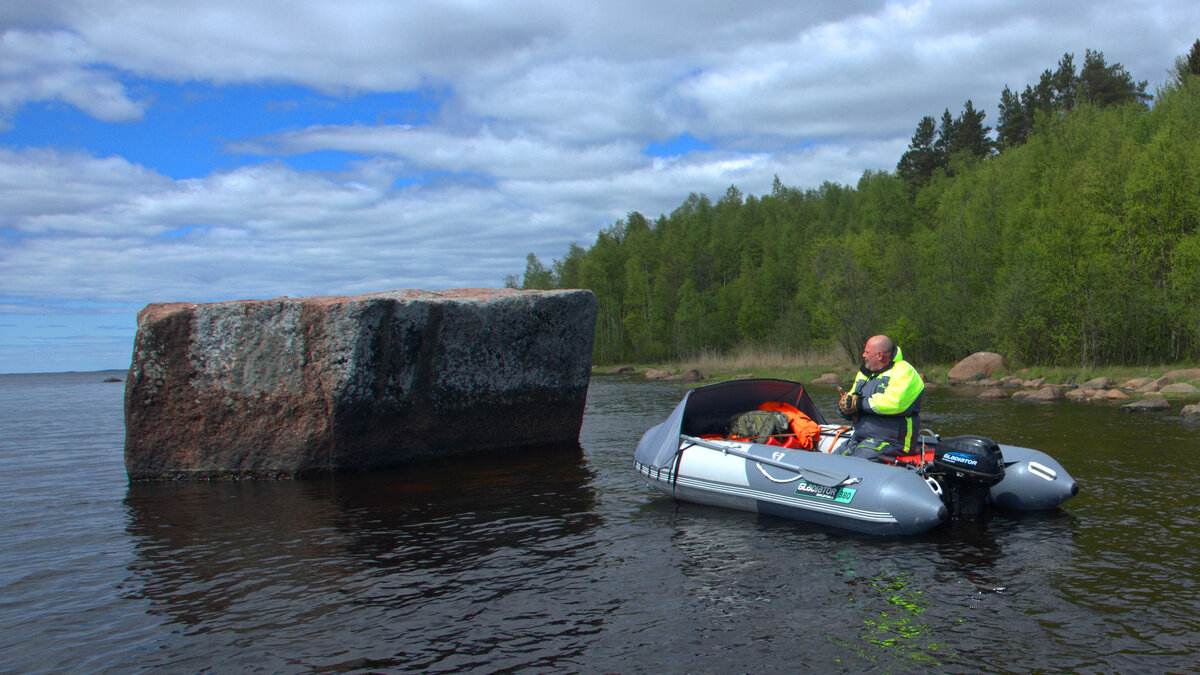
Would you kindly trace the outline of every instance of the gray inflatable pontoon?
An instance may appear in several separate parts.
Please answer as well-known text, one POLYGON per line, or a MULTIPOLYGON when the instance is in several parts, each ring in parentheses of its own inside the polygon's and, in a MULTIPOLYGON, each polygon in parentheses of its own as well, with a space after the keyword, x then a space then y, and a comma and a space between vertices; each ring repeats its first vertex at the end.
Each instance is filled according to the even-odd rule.
POLYGON ((635 469, 649 485, 679 500, 789 518, 819 525, 872 534, 916 534, 950 520, 975 518, 986 503, 1013 509, 1035 510, 1055 508, 1079 491, 1074 479, 1049 455, 1033 449, 997 444, 981 437, 967 436, 943 439, 922 435, 923 461, 890 465, 836 454, 848 440, 850 434, 844 426, 827 424, 801 384, 784 380, 762 379, 725 382, 690 390, 667 419, 643 434, 635 454, 635 469), (814 450, 806 450, 724 438, 733 415, 757 409, 768 400, 790 404, 822 428, 814 450))

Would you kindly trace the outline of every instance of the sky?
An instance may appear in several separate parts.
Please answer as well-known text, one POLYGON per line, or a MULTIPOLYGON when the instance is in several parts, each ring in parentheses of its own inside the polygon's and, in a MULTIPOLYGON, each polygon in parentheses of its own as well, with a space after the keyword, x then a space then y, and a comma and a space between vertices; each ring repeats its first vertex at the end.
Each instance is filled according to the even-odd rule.
POLYGON ((0 4, 0 373, 128 369, 138 311, 150 303, 351 294, 407 288, 500 287, 534 253, 547 267, 574 243, 589 248, 599 232, 636 210, 652 219, 676 209, 692 192, 719 199, 732 184, 748 195, 768 194, 775 175, 787 186, 807 189, 828 181, 854 186, 864 171, 893 171, 922 115, 958 114, 968 98, 994 127, 1000 91, 1032 84, 1067 51, 1080 66, 1086 49, 1098 50, 1155 90, 1200 35, 1200 4, 1194 0, 1142 2, 769 0, 760 2, 671 1, 299 0, 6 0, 0 4))

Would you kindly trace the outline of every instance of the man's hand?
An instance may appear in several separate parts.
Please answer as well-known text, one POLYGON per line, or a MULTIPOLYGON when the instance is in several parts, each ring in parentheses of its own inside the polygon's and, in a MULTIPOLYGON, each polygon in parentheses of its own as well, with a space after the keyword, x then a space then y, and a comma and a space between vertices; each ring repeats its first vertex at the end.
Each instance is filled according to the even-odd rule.
POLYGON ((860 397, 858 394, 846 394, 839 400, 838 407, 841 413, 847 417, 851 417, 857 414, 861 410, 860 397))

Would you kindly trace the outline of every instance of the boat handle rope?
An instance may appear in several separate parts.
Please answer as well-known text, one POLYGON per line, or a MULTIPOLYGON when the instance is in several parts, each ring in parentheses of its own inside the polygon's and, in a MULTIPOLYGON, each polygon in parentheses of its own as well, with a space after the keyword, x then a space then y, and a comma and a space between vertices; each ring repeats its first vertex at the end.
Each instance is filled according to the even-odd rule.
POLYGON ((802 479, 804 477, 798 474, 794 478, 788 479, 777 479, 768 474, 764 468, 761 462, 756 462, 756 466, 762 475, 769 480, 776 483, 783 484, 788 483, 802 479))
MULTIPOLYGON (((851 429, 849 426, 840 426, 834 435, 832 440, 829 445, 829 448, 826 454, 832 454, 842 434, 851 429)), ((818 449, 819 447, 819 440, 818 442, 818 449)))
POLYGON ((674 466, 671 475, 672 498, 676 498, 676 490, 683 451, 693 446, 690 444, 686 446, 682 446, 676 451, 674 459, 674 466))

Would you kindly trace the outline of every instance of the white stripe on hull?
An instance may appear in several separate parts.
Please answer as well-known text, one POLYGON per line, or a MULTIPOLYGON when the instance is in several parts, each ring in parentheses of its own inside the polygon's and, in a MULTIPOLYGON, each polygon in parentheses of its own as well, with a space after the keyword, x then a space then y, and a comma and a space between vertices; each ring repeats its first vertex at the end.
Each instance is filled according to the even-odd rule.
MULTIPOLYGON (((672 471, 666 470, 659 472, 639 464, 636 469, 656 488, 671 496, 681 487, 689 490, 687 501, 695 501, 711 505, 732 507, 757 513, 757 501, 765 501, 800 510, 814 512, 871 523, 897 523, 896 518, 889 512, 860 509, 835 502, 791 495, 767 492, 750 488, 747 483, 734 484, 725 481, 682 475, 676 480, 672 471), (727 499, 715 498, 719 495, 727 499)), ((725 456, 729 459, 736 459, 740 465, 740 475, 745 477, 744 459, 725 456)), ((721 477, 729 477, 727 469, 721 477)))

